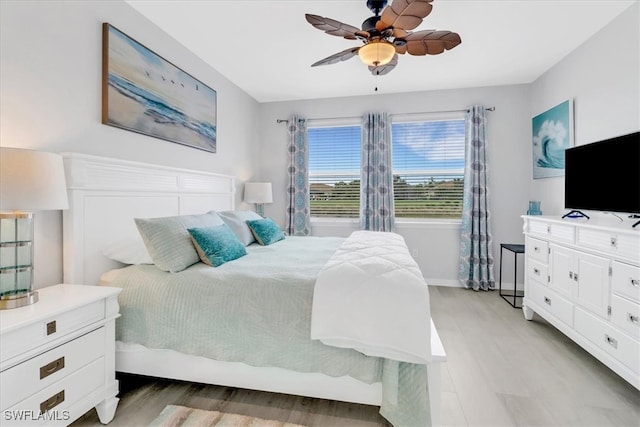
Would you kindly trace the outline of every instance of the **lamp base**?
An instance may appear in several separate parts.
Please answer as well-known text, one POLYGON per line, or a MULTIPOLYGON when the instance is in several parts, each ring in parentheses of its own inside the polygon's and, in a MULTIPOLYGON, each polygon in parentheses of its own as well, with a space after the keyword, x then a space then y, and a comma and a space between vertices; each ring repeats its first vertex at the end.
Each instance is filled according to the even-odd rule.
POLYGON ((32 291, 23 293, 11 295, 7 295, 0 297, 0 310, 17 308, 25 306, 36 303, 38 300, 38 295, 37 291, 32 291))

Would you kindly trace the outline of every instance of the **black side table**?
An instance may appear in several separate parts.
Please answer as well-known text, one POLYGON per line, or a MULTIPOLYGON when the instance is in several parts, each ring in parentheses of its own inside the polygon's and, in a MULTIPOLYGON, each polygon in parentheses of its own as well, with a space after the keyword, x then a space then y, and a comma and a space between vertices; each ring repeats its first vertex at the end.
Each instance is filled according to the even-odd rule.
POLYGON ((517 278, 517 254, 525 253, 525 245, 521 244, 506 244, 502 243, 504 244, 500 244, 500 270, 499 291, 499 295, 515 308, 521 308, 522 306, 517 306, 517 298, 522 298, 524 295, 524 290, 518 291, 516 282, 517 278), (503 293, 502 288, 502 252, 503 248, 514 253, 514 288, 513 293, 503 293), (507 298, 513 298, 513 302, 512 302, 507 298))

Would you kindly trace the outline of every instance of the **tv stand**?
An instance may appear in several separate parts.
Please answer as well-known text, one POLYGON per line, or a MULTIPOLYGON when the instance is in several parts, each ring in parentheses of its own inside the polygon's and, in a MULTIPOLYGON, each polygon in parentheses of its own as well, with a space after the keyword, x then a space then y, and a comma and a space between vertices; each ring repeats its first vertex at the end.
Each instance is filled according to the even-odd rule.
POLYGON ((523 302, 523 314, 527 320, 534 320, 534 313, 541 317, 627 381, 636 389, 640 390, 640 297, 640 234, 623 224, 598 223, 598 219, 587 222, 572 222, 550 217, 524 216, 525 252, 525 286, 523 302))
POLYGON ((579 210, 572 210, 561 217, 563 219, 567 217, 576 218, 584 217, 588 219, 590 219, 590 217, 581 211, 579 210))

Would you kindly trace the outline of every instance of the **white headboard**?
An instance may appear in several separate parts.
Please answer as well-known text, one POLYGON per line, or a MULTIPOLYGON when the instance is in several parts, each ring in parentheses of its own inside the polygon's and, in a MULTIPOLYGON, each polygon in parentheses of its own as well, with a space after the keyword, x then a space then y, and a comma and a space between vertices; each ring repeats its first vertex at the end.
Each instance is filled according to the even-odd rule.
POLYGON ((63 227, 64 283, 96 285, 102 273, 123 266, 103 256, 101 251, 109 244, 139 235, 133 219, 204 213, 213 210, 233 210, 235 205, 235 178, 231 176, 122 160, 75 153, 63 153, 69 200, 69 209, 63 212, 63 227))

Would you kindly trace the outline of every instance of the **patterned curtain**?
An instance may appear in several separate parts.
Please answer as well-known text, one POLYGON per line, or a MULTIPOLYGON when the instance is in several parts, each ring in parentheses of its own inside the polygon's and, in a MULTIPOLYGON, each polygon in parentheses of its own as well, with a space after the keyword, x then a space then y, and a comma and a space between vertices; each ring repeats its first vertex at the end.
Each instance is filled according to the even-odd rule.
POLYGON ((392 164, 391 119, 389 113, 367 113, 362 118, 361 168, 360 205, 360 224, 362 230, 383 231, 391 231, 394 224, 394 202, 392 164))
POLYGON ((308 168, 308 145, 307 136, 306 119, 293 114, 288 121, 288 179, 287 192, 288 196, 287 209, 287 233, 292 236, 305 236, 311 234, 308 168))
POLYGON ((485 127, 486 123, 485 110, 484 106, 473 106, 466 114, 465 162, 461 246, 459 279, 463 285, 474 290, 491 290, 495 288, 495 283, 492 244, 492 236, 490 224, 490 212, 488 196, 487 155, 487 144, 485 127))

